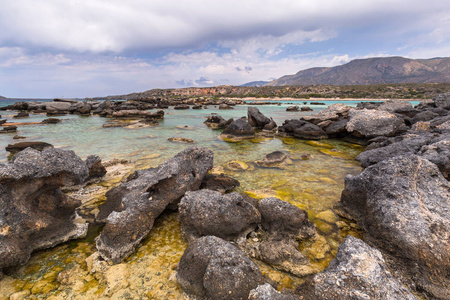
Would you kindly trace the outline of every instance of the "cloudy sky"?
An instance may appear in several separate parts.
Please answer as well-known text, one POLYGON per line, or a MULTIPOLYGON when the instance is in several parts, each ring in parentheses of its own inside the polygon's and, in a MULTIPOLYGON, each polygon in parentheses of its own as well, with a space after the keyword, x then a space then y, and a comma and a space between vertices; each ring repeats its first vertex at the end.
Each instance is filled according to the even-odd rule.
POLYGON ((340 65, 356 58, 397 55, 414 58, 450 57, 450 1, 443 0, 231 0, 2 0, 0 11, 0 95, 8 97, 88 97, 123 94, 157 88, 226 85, 237 85, 256 80, 270 80, 311 67, 340 65))

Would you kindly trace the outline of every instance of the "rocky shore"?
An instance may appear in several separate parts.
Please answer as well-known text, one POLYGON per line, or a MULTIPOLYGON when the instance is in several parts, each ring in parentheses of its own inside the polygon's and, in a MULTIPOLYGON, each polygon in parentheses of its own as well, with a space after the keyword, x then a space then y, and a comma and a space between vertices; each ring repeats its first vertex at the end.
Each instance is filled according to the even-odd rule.
MULTIPOLYGON (((335 209, 344 217, 356 221, 364 231, 364 241, 349 235, 340 246, 336 256, 325 271, 320 272, 302 252, 298 244, 319 237, 318 230, 305 211, 287 202, 274 197, 266 197, 260 200, 232 191, 240 183, 228 176, 208 174, 213 168, 214 152, 202 146, 189 147, 157 167, 136 171, 106 193, 106 200, 100 207, 94 223, 105 225, 95 240, 97 252, 87 262, 92 273, 125 268, 123 263, 152 232, 155 220, 166 210, 178 210, 183 237, 188 245, 177 267, 176 279, 188 296, 202 299, 416 299, 418 293, 432 299, 450 299, 450 281, 447 273, 450 268, 450 113, 450 92, 414 107, 409 102, 362 103, 355 108, 338 103, 315 114, 298 119, 287 120, 280 126, 253 106, 249 107, 246 117, 228 121, 219 116, 212 116, 205 122, 213 129, 224 129, 220 136, 234 141, 262 136, 277 136, 314 140, 329 138, 340 139, 367 146, 357 159, 365 169, 360 175, 347 175, 340 201, 335 209), (278 291, 276 283, 264 276, 254 258, 275 268, 299 277, 308 277, 305 283, 290 291, 278 291)), ((74 152, 54 148, 50 145, 10 145, 15 154, 9 164, 0 164, 0 271, 26 263, 32 252, 86 235, 88 224, 80 218, 76 210, 80 203, 65 194, 62 189, 78 189, 90 180, 104 176, 106 172, 98 156, 90 156, 84 162, 74 152)), ((47 104, 21 103, 8 108, 56 115, 64 113, 95 114, 111 117, 118 124, 122 118, 137 118, 142 124, 157 120, 165 116, 162 110, 155 113, 146 111, 159 105, 130 102, 52 102, 47 104)), ((291 159, 286 153, 277 150, 256 163, 261 167, 276 168, 288 164, 291 159)))

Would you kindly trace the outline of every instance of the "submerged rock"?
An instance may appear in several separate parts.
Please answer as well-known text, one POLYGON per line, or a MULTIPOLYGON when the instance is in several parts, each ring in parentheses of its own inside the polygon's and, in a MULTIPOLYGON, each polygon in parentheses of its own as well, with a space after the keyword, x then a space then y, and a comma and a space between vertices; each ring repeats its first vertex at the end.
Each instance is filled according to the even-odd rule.
POLYGON ((255 207, 246 201, 239 193, 235 192, 223 195, 219 192, 208 190, 198 190, 200 191, 187 192, 180 202, 179 209, 182 228, 184 235, 188 241, 202 236, 213 235, 226 240, 234 240, 245 235, 256 228, 257 224, 261 222, 261 215, 255 207))
POLYGON ((276 151, 269 154, 267 154, 263 160, 256 161, 256 164, 260 166, 269 167, 281 167, 287 164, 291 164, 292 162, 288 155, 285 153, 281 151, 276 151))
POLYGON ((32 251, 48 248, 75 238, 83 237, 87 232, 87 224, 79 220, 75 210, 81 203, 65 195, 60 189, 63 185, 79 184, 85 181, 88 175, 88 170, 85 163, 72 151, 51 148, 47 148, 40 152, 31 148, 27 148, 14 156, 11 164, 0 164, 0 269, 26 263, 32 251))
POLYGON ((41 124, 56 124, 61 122, 61 120, 56 118, 47 118, 48 119, 44 119, 42 122, 41 120, 41 124))
POLYGON ((406 265, 408 270, 416 284, 438 299, 450 299, 450 280, 448 276, 448 271, 450 267, 450 241, 449 237, 450 227, 450 184, 442 175, 434 164, 427 160, 415 155, 399 156, 385 160, 367 168, 358 176, 347 176, 341 198, 342 205, 348 213, 358 220, 359 225, 365 230, 368 240, 390 253, 406 265))
POLYGON ((229 243, 217 237, 211 236, 207 236, 196 240, 188 246, 178 265, 177 272, 177 279, 185 292, 194 296, 220 300, 231 299, 229 300, 247 299, 251 290, 256 288, 263 283, 263 277, 257 265, 241 251, 237 248, 229 243))
POLYGON ((416 300, 417 298, 390 273, 380 252, 364 243, 364 242, 352 236, 348 236, 344 242, 339 247, 336 258, 332 261, 327 269, 319 274, 315 275, 312 281, 313 287, 310 298, 317 300, 325 300, 334 299, 338 300, 357 299, 368 299, 416 300))
POLYGON ((108 191, 106 195, 107 199, 101 207, 96 221, 107 223, 96 240, 97 248, 104 259, 113 263, 118 263, 131 254, 143 238, 147 236, 153 226, 154 220, 170 205, 175 206, 187 191, 197 190, 201 184, 206 174, 213 166, 213 152, 205 147, 190 147, 179 153, 156 168, 137 171, 129 177, 128 181, 108 191))

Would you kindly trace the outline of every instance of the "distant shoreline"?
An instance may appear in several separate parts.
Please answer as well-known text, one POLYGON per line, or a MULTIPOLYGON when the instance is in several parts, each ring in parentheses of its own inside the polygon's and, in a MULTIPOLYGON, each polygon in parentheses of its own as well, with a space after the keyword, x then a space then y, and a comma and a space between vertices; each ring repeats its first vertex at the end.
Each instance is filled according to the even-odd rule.
POLYGON ((418 101, 418 102, 430 100, 430 101, 433 99, 395 99, 381 98, 377 99, 367 98, 310 98, 308 99, 304 98, 300 98, 284 97, 280 98, 274 97, 263 98, 251 97, 235 98, 237 97, 220 97, 223 99, 230 100, 234 100, 238 99, 244 101, 259 101, 263 102, 280 101, 294 101, 315 102, 338 101, 357 101, 371 102, 369 101, 378 102, 384 102, 389 100, 412 101, 418 101))

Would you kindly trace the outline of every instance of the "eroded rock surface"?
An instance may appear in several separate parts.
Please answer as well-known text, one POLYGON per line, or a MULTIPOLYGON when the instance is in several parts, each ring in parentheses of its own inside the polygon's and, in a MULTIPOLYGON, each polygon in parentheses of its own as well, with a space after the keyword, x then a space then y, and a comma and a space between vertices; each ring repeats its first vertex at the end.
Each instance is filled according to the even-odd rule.
POLYGON ((347 176, 341 198, 342 205, 351 215, 357 219, 359 224, 365 231, 369 241, 388 252, 407 266, 408 271, 417 285, 436 297, 442 299, 450 299, 450 280, 448 276, 448 271, 450 267, 450 184, 442 175, 436 165, 427 160, 415 155, 406 155, 384 160, 366 169, 358 176, 347 176))
POLYGON ((157 167, 138 171, 131 175, 128 181, 107 192, 107 199, 101 207, 96 221, 107 223, 96 241, 99 252, 104 259, 113 263, 118 263, 132 253, 142 239, 146 237, 152 228, 155 219, 170 205, 174 207, 187 191, 193 191, 198 189, 207 173, 213 166, 213 152, 205 147, 190 147, 175 156, 157 167))
POLYGON ((227 138, 250 138, 254 137, 255 133, 255 132, 253 128, 248 122, 241 118, 235 120, 222 132, 221 136, 227 138))

